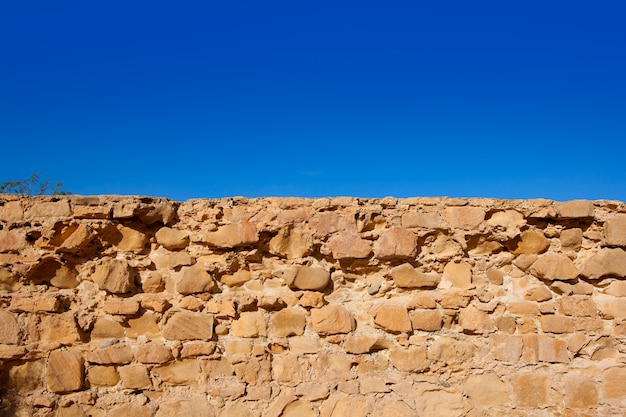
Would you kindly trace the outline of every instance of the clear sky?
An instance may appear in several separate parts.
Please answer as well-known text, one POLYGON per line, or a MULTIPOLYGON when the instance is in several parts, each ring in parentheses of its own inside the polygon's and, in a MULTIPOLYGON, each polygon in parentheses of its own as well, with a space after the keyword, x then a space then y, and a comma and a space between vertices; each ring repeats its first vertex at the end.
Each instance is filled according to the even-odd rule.
POLYGON ((573 199, 626 199, 626 1, 602 1, 367 1, 318 0, 206 1, 66 1, 52 1, 4 1, 0 7, 0 182, 23 178, 40 171, 75 194, 126 194, 160 196, 176 199, 233 196, 428 196, 573 199))

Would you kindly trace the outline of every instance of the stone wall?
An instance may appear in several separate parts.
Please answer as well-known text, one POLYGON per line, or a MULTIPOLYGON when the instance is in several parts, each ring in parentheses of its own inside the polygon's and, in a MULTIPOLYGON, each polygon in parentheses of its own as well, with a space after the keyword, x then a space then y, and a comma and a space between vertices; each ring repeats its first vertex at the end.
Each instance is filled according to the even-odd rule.
POLYGON ((626 203, 614 201, 571 201, 422 198, 400 199, 314 199, 278 198, 173 201, 138 197, 25 197, 0 195, 0 414, 4 416, 264 417, 467 416, 626 416, 626 203))

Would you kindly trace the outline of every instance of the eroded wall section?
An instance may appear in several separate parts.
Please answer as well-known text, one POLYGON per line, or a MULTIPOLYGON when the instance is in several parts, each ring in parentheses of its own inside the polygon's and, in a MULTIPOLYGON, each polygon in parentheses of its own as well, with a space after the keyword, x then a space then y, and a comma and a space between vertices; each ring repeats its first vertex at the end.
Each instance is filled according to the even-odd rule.
POLYGON ((117 197, 25 197, 6 195, 0 198, 0 405, 2 416, 269 417, 459 416, 626 416, 626 204, 614 201, 573 201, 569 202, 431 198, 395 199, 249 199, 191 200, 183 203, 151 198, 117 197))

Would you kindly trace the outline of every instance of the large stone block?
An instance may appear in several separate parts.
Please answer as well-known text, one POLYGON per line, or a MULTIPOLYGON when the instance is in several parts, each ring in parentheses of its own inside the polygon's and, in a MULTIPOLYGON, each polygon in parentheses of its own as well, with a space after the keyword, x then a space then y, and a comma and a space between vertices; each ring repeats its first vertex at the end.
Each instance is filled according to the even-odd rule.
POLYGON ((385 231, 376 241, 373 247, 376 257, 380 259, 399 259, 414 258, 417 254, 417 238, 415 234, 409 230, 398 228, 385 231))
POLYGON ((580 372, 572 372, 565 375, 564 380, 564 398, 566 406, 572 408, 589 408, 594 407, 598 404, 599 398, 598 388, 596 381, 580 372))
POLYGON ((270 330, 275 337, 286 337, 294 335, 299 336, 303 334, 306 322, 306 315, 304 311, 299 310, 292 308, 288 308, 279 311, 273 314, 270 320, 270 330))
POLYGON ((511 244, 507 244, 514 254, 538 254, 544 252, 549 247, 550 243, 549 241, 542 232, 536 229, 529 229, 521 233, 518 240, 513 240, 511 244))
POLYGON ((606 245, 611 246, 626 246, 626 214, 618 214, 605 221, 603 230, 604 234, 604 241, 606 245))
POLYGON ((117 344, 111 346, 101 347, 85 353, 85 358, 88 362, 103 365, 122 365, 131 363, 134 359, 130 346, 123 344, 117 344))
POLYGON ((374 323, 381 328, 390 333, 395 333, 410 332, 412 329, 411 321, 406 308, 398 305, 381 305, 376 310, 374 316, 374 323))
POLYGON ((136 389, 141 389, 150 387, 152 383, 146 366, 142 364, 132 364, 130 365, 122 366, 117 368, 122 384, 123 388, 136 389))
POLYGON ((220 226, 217 231, 210 232, 206 232, 203 237, 203 241, 213 246, 221 248, 232 248, 251 245, 257 243, 259 239, 259 235, 255 225, 252 223, 245 221, 220 226))
POLYGON ((196 399, 184 399, 168 400, 161 403, 154 417, 187 417, 191 416, 198 417, 215 417, 215 410, 213 406, 209 404, 208 400, 204 398, 200 398, 196 399))
POLYGON ((559 218, 588 218, 594 216, 594 207, 593 202, 586 200, 572 200, 567 202, 557 203, 555 206, 556 211, 559 218))
POLYGON ((470 206, 460 206, 456 207, 447 207, 445 210, 446 219, 451 228, 454 228, 466 230, 474 230, 478 229, 479 225, 484 221, 486 213, 483 208, 470 206))
POLYGON ((328 242, 332 253, 335 259, 352 259, 367 258, 372 251, 372 247, 369 241, 363 239, 356 233, 338 233, 330 238, 328 242))
POLYGON ((503 406, 507 404, 510 399, 507 390, 506 384, 494 373, 486 373, 478 375, 470 375, 465 382, 465 393, 473 404, 478 407, 484 407, 503 406))
POLYGON ((626 406, 626 367, 613 367, 604 371, 602 375, 602 392, 603 390, 605 400, 616 406, 626 406))
POLYGON ((580 275, 593 279, 601 278, 607 276, 626 277, 626 251, 620 248, 602 248, 595 254, 585 262, 580 275))
POLYGON ((269 245, 269 249, 270 253, 290 259, 302 258, 303 257, 310 253, 313 243, 313 237, 308 228, 300 224, 293 225, 289 225, 279 230, 278 234, 271 239, 269 245))
POLYGON ((188 267, 183 267, 176 280, 175 287, 176 285, 176 291, 184 295, 207 292, 215 292, 218 287, 212 276, 199 264, 188 267))
POLYGON ((327 287, 330 282, 330 274, 326 269, 319 267, 299 266, 294 266, 284 272, 283 277, 289 287, 304 290, 322 290, 327 287))
POLYGON ((162 333, 165 338, 171 340, 210 340, 213 336, 213 325, 214 321, 212 315, 195 312, 181 311, 173 314, 169 319, 163 328, 162 333))
POLYGON ((262 311, 255 311, 253 312, 242 312, 238 320, 233 320, 231 327, 231 332, 234 336, 241 337, 263 337, 267 336, 267 325, 265 317, 262 311))
POLYGON ((444 268, 442 279, 444 283, 447 283, 453 287, 465 290, 473 287, 472 278, 472 267, 466 262, 463 261, 459 262, 448 262, 444 268))
POLYGON ((311 309, 311 323, 314 330, 321 335, 327 335, 348 333, 355 329, 355 322, 353 316, 345 307, 337 305, 330 305, 317 309, 311 309))
POLYGON ((415 330, 431 332, 441 330, 443 323, 443 314, 439 310, 435 309, 422 309, 420 310, 415 310, 411 311, 410 316, 411 321, 413 329, 415 330))
POLYGON ((540 256, 531 267, 530 270, 533 275, 539 278, 550 280, 568 280, 575 279, 579 273, 578 269, 570 259, 564 255, 551 252, 540 256))
POLYGON ((432 288, 437 287, 441 279, 441 275, 436 273, 425 273, 417 270, 410 263, 405 263, 391 269, 389 272, 389 276, 394 280, 395 285, 401 288, 432 288))
POLYGON ((550 389, 548 378, 545 373, 531 372, 526 372, 512 375, 511 381, 514 397, 515 406, 527 408, 536 408, 546 406, 552 403, 549 393, 550 389))
POLYGON ((426 347, 420 346, 415 346, 406 348, 402 347, 398 347, 390 350, 390 356, 391 362, 395 368, 402 372, 411 372, 409 373, 425 371, 429 365, 426 347))
POLYGON ((56 350, 49 353, 46 369, 46 384, 49 391, 59 393, 70 392, 79 390, 83 387, 84 373, 84 368, 83 359, 79 352, 68 350, 56 350))
POLYGON ((112 293, 126 293, 131 291, 134 287, 134 277, 127 261, 122 259, 112 259, 108 258, 103 260, 103 262, 97 266, 94 273, 91 277, 91 280, 97 284, 102 289, 112 293))
POLYGON ((188 245, 189 241, 189 234, 187 231, 174 229, 167 227, 162 227, 156 232, 155 236, 157 243, 169 250, 175 250, 184 249, 188 245))
POLYGON ((193 386, 197 385, 200 374, 200 367, 197 359, 184 359, 182 360, 173 362, 163 365, 156 366, 152 369, 152 373, 165 384, 177 386, 193 386))
POLYGON ((21 336, 21 332, 15 316, 8 312, 0 310, 0 344, 19 344, 21 336))

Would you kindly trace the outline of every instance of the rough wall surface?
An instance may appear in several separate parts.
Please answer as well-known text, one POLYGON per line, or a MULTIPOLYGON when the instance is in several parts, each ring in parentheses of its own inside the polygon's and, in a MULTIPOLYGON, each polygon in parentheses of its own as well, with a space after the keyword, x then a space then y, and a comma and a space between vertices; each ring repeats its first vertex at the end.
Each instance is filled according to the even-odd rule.
POLYGON ((400 199, 312 199, 276 198, 173 201, 138 197, 27 197, 3 195, 0 204, 0 416, 310 417, 421 416, 626 416, 626 204, 622 202, 424 198, 400 199))

